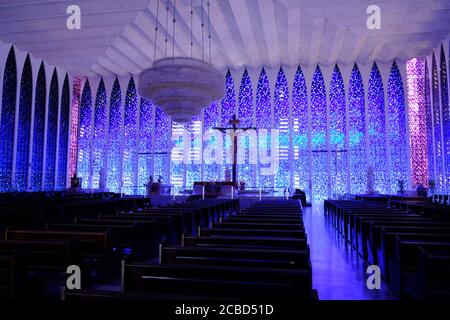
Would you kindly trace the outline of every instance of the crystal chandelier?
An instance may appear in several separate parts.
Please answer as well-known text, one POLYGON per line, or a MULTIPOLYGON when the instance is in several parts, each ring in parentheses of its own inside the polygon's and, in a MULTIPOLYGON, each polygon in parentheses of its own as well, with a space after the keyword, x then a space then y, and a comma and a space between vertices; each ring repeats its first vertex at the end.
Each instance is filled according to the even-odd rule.
POLYGON ((204 33, 203 0, 202 1, 202 15, 201 19, 202 33, 202 59, 194 58, 192 53, 193 41, 192 27, 193 25, 193 9, 191 0, 191 57, 175 57, 175 44, 176 0, 173 0, 173 29, 172 39, 173 43, 172 52, 172 57, 167 57, 168 30, 169 12, 169 1, 166 2, 167 15, 166 22, 165 57, 161 59, 156 60, 156 48, 158 32, 159 18, 159 0, 158 0, 157 15, 157 20, 155 30, 155 43, 154 62, 152 67, 141 72, 139 79, 139 92, 141 96, 151 99, 154 104, 158 106, 168 115, 172 117, 172 120, 181 124, 185 124, 191 121, 193 116, 199 115, 202 109, 208 106, 213 102, 219 100, 224 96, 223 75, 211 65, 211 31, 209 19, 209 9, 210 5, 208 0, 207 6, 209 33, 209 55, 210 63, 206 62, 204 58, 204 33))

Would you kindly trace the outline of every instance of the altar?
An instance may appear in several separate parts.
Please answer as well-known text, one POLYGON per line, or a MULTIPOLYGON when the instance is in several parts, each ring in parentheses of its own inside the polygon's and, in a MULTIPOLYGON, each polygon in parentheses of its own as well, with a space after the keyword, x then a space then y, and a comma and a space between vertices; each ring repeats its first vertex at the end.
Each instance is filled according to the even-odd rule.
POLYGON ((202 195, 204 188, 205 197, 209 197, 228 196, 233 193, 232 189, 234 188, 236 190, 238 186, 237 184, 230 181, 223 182, 195 182, 193 188, 193 195, 202 195))

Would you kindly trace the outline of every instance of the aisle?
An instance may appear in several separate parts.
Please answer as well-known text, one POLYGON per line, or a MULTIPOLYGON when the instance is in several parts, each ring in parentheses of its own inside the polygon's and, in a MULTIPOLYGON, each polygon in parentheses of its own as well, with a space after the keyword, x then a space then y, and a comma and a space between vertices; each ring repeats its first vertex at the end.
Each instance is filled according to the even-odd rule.
POLYGON ((324 219, 323 210, 323 203, 318 203, 312 207, 304 208, 304 213, 303 217, 306 231, 311 251, 311 259, 313 274, 313 288, 318 289, 319 299, 324 300, 334 299, 345 300, 362 300, 395 299, 395 296, 389 292, 386 284, 382 282, 380 290, 369 290, 366 286, 366 282, 367 276, 365 272, 367 265, 356 253, 350 246, 346 245, 343 239, 329 223, 324 219))

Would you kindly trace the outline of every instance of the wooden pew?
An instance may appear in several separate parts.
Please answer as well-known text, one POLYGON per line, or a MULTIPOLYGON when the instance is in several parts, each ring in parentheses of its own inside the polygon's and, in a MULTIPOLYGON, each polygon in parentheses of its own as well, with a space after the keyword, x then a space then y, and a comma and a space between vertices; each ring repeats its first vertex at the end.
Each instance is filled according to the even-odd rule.
POLYGON ((269 268, 278 268, 311 269, 309 247, 305 250, 268 249, 264 248, 251 248, 201 247, 163 247, 161 253, 161 263, 176 264, 213 265, 253 267, 258 268, 264 267, 269 268))
POLYGON ((21 252, 26 253, 26 263, 28 268, 65 271, 68 265, 80 265, 80 253, 79 242, 77 238, 74 238, 63 241, 29 241, 7 240, 0 240, 0 251, 5 252, 21 252))
POLYGON ((184 242, 185 246, 214 247, 226 247, 231 248, 235 247, 242 248, 263 248, 276 249, 274 248, 297 250, 304 250, 308 247, 306 239, 299 239, 268 237, 253 237, 243 236, 239 237, 231 236, 216 236, 212 237, 185 237, 184 242))
POLYGON ((423 240, 419 241, 415 240, 402 240, 400 237, 396 236, 395 240, 394 253, 393 257, 387 262, 390 273, 390 286, 393 291, 401 297, 413 297, 418 294, 417 281, 421 276, 418 272, 419 270, 419 258, 420 252, 424 250, 428 252, 439 253, 445 252, 450 254, 450 242, 427 241, 423 240))
POLYGON ((419 258, 419 277, 417 281, 418 288, 415 292, 419 294, 413 297, 419 299, 440 300, 444 300, 448 301, 450 298, 450 255, 448 252, 442 253, 429 252, 425 249, 421 248, 421 252, 419 258))
POLYGON ((87 232, 65 231, 26 230, 17 230, 9 228, 6 232, 6 240, 40 241, 53 241, 70 240, 76 238, 79 240, 80 246, 80 256, 83 258, 97 259, 106 263, 111 246, 110 239, 110 230, 106 230, 102 232, 87 232))
POLYGON ((124 291, 173 294, 189 294, 193 296, 203 295, 207 292, 210 297, 245 299, 287 299, 294 300, 298 299, 311 300, 313 297, 311 272, 309 270, 254 268, 219 266, 185 265, 163 265, 123 262, 123 274, 122 283, 124 291))
POLYGON ((19 299, 24 297, 26 293, 26 286, 27 272, 26 265, 24 261, 24 255, 20 252, 2 252, 0 249, 0 300, 12 300, 19 299))
POLYGON ((212 228, 235 229, 267 229, 290 230, 304 230, 303 224, 295 223, 297 224, 291 223, 269 223, 261 222, 257 223, 255 222, 251 223, 245 222, 233 222, 225 221, 220 224, 214 224, 212 228))
POLYGON ((245 229, 241 228, 239 229, 217 228, 211 229, 201 229, 200 236, 242 236, 265 237, 284 237, 288 238, 305 239, 306 235, 304 230, 288 230, 266 229, 245 229))
POLYGON ((390 277, 390 272, 387 268, 387 261, 393 257, 394 251, 395 240, 397 236, 402 240, 433 241, 446 242, 450 242, 450 234, 446 233, 440 234, 436 233, 435 230, 424 230, 416 231, 405 229, 398 231, 393 231, 395 230, 388 231, 383 227, 381 242, 382 240, 381 249, 383 254, 383 258, 380 262, 380 266, 385 276, 389 281, 390 277))

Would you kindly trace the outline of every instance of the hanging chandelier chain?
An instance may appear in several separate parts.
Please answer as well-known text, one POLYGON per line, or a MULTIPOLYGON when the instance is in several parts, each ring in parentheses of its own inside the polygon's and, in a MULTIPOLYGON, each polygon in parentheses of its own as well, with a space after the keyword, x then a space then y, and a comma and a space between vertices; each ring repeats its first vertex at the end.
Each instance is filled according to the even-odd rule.
POLYGON ((201 5, 201 29, 202 37, 201 35, 202 41, 202 62, 204 62, 204 8, 204 0, 202 0, 201 5))
POLYGON ((158 28, 159 24, 159 12, 160 0, 158 0, 157 3, 156 21, 155 30, 154 50, 154 60, 152 61, 156 61, 157 43, 158 28))
POLYGON ((174 4, 173 2, 173 44, 172 53, 172 57, 175 58, 175 41, 176 23, 176 0, 173 0, 174 4))
POLYGON ((210 1, 208 0, 207 4, 207 8, 208 12, 207 11, 208 17, 208 32, 209 50, 209 62, 210 64, 212 63, 212 59, 211 42, 212 37, 211 34, 211 27, 210 10, 210 1))
POLYGON ((193 25, 193 0, 190 1, 191 9, 190 13, 191 15, 191 26, 190 30, 191 42, 190 44, 191 48, 191 59, 193 56, 193 25))
POLYGON ((168 1, 166 4, 166 21, 165 43, 165 58, 167 58, 167 54, 168 38, 168 31, 169 15, 169 10, 168 1))

